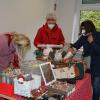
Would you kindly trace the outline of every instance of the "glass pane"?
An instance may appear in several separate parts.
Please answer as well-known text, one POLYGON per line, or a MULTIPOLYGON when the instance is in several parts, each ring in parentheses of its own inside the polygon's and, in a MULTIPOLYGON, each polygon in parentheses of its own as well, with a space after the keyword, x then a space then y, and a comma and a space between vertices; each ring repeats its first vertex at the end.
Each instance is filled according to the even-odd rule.
POLYGON ((84 10, 85 11, 81 11, 80 14, 80 23, 85 20, 87 19, 92 20, 96 27, 97 31, 100 31, 100 11, 96 11, 84 10))
POLYGON ((82 0, 82 4, 93 4, 100 3, 100 0, 82 0))

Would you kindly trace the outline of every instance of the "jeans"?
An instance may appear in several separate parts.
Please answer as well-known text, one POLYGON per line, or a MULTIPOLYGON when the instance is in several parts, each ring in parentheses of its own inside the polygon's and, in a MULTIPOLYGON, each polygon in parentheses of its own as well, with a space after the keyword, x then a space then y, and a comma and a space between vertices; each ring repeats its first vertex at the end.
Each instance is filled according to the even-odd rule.
POLYGON ((92 100, 99 100, 100 94, 100 77, 94 77, 92 81, 93 91, 93 95, 92 100))

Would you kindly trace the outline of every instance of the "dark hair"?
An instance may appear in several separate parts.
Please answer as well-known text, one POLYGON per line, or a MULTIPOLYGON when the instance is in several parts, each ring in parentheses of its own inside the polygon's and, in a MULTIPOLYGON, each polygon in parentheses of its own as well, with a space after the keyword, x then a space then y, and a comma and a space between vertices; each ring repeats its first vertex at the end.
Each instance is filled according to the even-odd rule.
POLYGON ((96 30, 95 26, 91 20, 86 20, 82 22, 80 26, 80 31, 82 31, 82 28, 83 26, 86 31, 86 33, 93 32, 97 31, 96 30))

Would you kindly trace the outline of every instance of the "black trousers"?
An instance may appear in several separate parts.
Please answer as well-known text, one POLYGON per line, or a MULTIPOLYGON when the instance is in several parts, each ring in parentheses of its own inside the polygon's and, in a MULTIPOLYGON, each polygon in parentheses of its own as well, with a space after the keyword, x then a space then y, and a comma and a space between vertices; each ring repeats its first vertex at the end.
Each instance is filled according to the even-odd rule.
POLYGON ((100 77, 93 77, 92 80, 93 91, 93 95, 92 100, 99 100, 100 96, 100 77))

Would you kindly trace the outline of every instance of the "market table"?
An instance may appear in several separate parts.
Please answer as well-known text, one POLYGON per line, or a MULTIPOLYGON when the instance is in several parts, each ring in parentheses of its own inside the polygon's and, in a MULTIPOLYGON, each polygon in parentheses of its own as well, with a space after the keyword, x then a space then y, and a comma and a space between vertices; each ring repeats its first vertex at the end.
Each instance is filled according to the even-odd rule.
POLYGON ((90 74, 86 73, 84 76, 84 79, 82 80, 78 80, 76 83, 76 91, 74 92, 69 96, 64 99, 67 100, 92 100, 92 91, 91 82, 91 78, 90 74))
MULTIPOLYGON (((73 92, 70 96, 66 97, 65 96, 65 100, 92 100, 92 91, 91 82, 91 78, 90 74, 87 73, 83 76, 85 77, 81 80, 78 80, 76 83, 76 88, 75 92, 73 92)), ((20 97, 22 96, 13 95, 13 94, 9 96, 2 94, 0 94, 0 97, 2 97, 10 100, 29 100, 25 98, 20 97)), ((0 98, 0 100, 2 100, 4 99, 0 98)))

